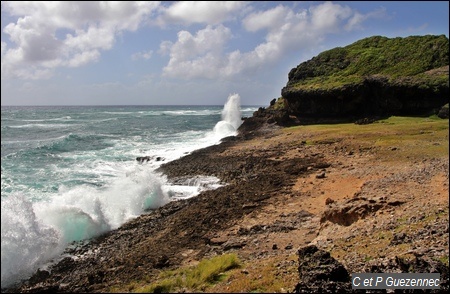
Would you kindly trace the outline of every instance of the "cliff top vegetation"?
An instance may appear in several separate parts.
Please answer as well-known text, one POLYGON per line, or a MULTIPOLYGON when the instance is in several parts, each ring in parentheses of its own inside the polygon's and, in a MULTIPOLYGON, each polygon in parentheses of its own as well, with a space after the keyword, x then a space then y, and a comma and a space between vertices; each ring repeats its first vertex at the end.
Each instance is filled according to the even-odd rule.
POLYGON ((362 39, 345 47, 339 47, 325 51, 308 61, 302 63, 290 71, 287 86, 293 90, 335 89, 346 86, 358 84, 369 78, 381 78, 386 79, 393 84, 420 84, 437 87, 448 87, 449 39, 444 35, 426 35, 424 36, 416 36, 391 38, 376 36, 362 39), (444 67, 448 69, 436 70, 444 67))

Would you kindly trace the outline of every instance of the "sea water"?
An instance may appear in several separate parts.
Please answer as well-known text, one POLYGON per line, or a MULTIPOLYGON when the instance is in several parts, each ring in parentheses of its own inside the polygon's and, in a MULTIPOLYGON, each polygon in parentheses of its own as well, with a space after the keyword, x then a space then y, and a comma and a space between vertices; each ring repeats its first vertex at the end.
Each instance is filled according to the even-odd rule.
POLYGON ((69 243, 88 239, 114 229, 150 209, 154 209, 176 199, 194 197, 204 190, 218 188, 222 184, 216 177, 204 176, 187 179, 185 183, 171 184, 164 175, 155 171, 160 165, 185 155, 197 149, 220 143, 221 138, 234 135, 242 122, 241 117, 250 116, 258 107, 241 107, 239 94, 229 96, 224 106, 67 106, 29 107, 2 106, 1 111, 1 288, 8 287, 30 276, 34 271, 60 256, 69 243), (151 159, 140 164, 135 158, 147 155, 151 159))

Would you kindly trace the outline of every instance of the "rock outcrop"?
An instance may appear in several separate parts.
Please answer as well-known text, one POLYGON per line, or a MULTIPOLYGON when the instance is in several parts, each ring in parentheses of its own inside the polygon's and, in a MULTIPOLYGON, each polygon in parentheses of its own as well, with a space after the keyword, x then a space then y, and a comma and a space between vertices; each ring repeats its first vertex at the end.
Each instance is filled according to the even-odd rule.
MULTIPOLYGON (((300 279, 293 292, 300 293, 387 293, 386 289, 381 289, 376 291, 372 290, 364 291, 366 290, 353 289, 350 282, 350 274, 344 266, 331 256, 329 252, 320 249, 313 245, 309 245, 298 250, 299 264, 298 270, 300 279)), ((416 256, 413 260, 409 260, 396 256, 395 258, 382 262, 377 262, 367 267, 364 272, 373 273, 439 273, 441 280, 441 288, 437 290, 433 290, 417 289, 413 290, 405 289, 395 289, 395 293, 444 293, 448 291, 449 287, 449 279, 448 266, 439 261, 429 259, 416 256)))
POLYGON ((326 51, 294 68, 289 72, 287 85, 282 89, 280 98, 266 109, 262 108, 253 115, 284 126, 312 122, 354 121, 358 119, 396 115, 426 115, 437 114, 443 105, 449 102, 449 39, 444 35, 436 36, 428 35, 426 36, 413 36, 405 38, 391 38, 376 36, 360 40, 343 48, 339 47, 326 51))
POLYGON ((299 270, 300 281, 295 288, 294 293, 347 293, 352 292, 350 281, 350 275, 343 265, 330 256, 330 253, 322 250, 313 245, 309 245, 298 250, 299 263, 298 272, 299 270))

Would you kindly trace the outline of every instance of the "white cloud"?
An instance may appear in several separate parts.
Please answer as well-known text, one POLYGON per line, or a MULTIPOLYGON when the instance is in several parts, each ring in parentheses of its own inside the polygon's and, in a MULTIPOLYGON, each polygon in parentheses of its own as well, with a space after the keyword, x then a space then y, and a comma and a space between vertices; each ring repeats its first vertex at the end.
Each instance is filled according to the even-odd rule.
POLYGON ((59 66, 77 67, 98 60, 101 50, 111 49, 118 35, 123 31, 134 31, 158 6, 160 2, 96 1, 78 2, 50 1, 46 2, 32 1, 12 1, 10 2, 2 2, 2 10, 12 16, 18 17, 17 22, 8 24, 4 29, 4 33, 9 36, 10 46, 2 45, 2 78, 13 77, 27 79, 48 78, 51 74, 53 69, 59 66))
POLYGON ((223 49, 225 44, 231 37, 231 33, 230 29, 222 25, 214 27, 209 25, 204 29, 200 30, 194 35, 186 31, 180 31, 176 43, 163 42, 161 45, 161 50, 170 50, 170 59, 168 65, 163 70, 163 75, 170 76, 188 78, 205 77, 210 78, 214 78, 218 76, 217 69, 223 67, 223 49))
POLYGON ((369 19, 374 18, 383 18, 387 17, 387 13, 386 8, 382 7, 374 11, 370 12, 366 14, 362 14, 358 12, 355 13, 349 20, 345 26, 345 30, 349 31, 363 28, 362 26, 363 22, 369 19))
POLYGON ((317 6, 313 6, 309 9, 310 15, 310 19, 311 25, 314 31, 320 34, 325 34, 330 33, 337 32, 341 30, 344 22, 348 19, 355 13, 350 7, 346 6, 342 6, 338 4, 334 4, 330 2, 324 2, 326 3, 317 6))
MULTIPOLYGON (((157 19, 160 25, 179 24, 187 25, 196 24, 206 24, 205 28, 193 33, 186 30, 179 31, 176 40, 161 42, 158 52, 169 57, 168 63, 163 69, 163 75, 171 77, 192 78, 210 78, 231 77, 239 74, 252 72, 274 63, 288 53, 306 48, 315 48, 329 34, 360 29, 365 20, 385 14, 384 8, 364 15, 346 6, 327 2, 304 9, 293 8, 281 5, 265 10, 253 11, 253 2, 233 1, 187 1, 175 2, 164 8, 159 2, 140 1, 136 2, 114 1, 61 2, 57 1, 19 1, 11 2, 2 2, 2 13, 18 19, 10 23, 2 30, 9 38, 6 43, 2 39, 2 79, 7 78, 37 79, 50 77, 56 67, 77 67, 100 60, 102 51, 111 49, 120 35, 125 31, 135 31, 157 13, 161 14, 157 19), (250 33, 261 31, 265 34, 264 40, 247 52, 228 48, 228 43, 233 36, 231 30, 221 23, 240 18, 247 14, 242 20, 242 27, 250 33)), ((152 58, 153 50, 137 52, 130 57, 134 60, 152 58)))
POLYGON ((286 19, 292 18, 293 11, 289 8, 282 5, 278 5, 278 6, 272 9, 264 11, 256 12, 249 15, 243 20, 243 24, 246 30, 253 32, 263 29, 269 29, 273 27, 279 27, 283 25, 286 21, 286 19))
POLYGON ((158 24, 163 25, 176 23, 187 24, 199 23, 216 25, 228 20, 233 19, 239 11, 240 11, 248 4, 244 1, 179 1, 166 8, 161 8, 162 13, 158 19, 158 24))
POLYGON ((168 41, 161 44, 160 48, 161 52, 170 50, 170 58, 169 63, 164 69, 164 74, 171 77, 188 78, 196 77, 213 79, 231 77, 239 74, 252 72, 274 63, 288 53, 304 49, 317 47, 324 39, 326 35, 361 28, 362 23, 367 19, 383 15, 384 10, 375 11, 365 15, 346 6, 327 2, 296 11, 291 8, 280 5, 270 9, 251 13, 242 20, 243 27, 250 32, 254 32, 262 30, 266 31, 265 40, 248 53, 237 50, 227 53, 221 49, 232 33, 227 29, 227 34, 221 34, 225 27, 219 26, 215 29, 209 26, 204 30, 198 31, 196 37, 185 31, 180 32, 175 44, 168 41), (203 39, 199 36, 208 32, 208 37, 203 39), (207 44, 212 41, 213 46, 207 44))
POLYGON ((153 53, 153 51, 151 50, 147 51, 144 51, 136 53, 131 56, 131 59, 134 61, 142 59, 147 60, 151 58, 153 53))
POLYGON ((170 54, 171 47, 173 46, 173 42, 169 41, 163 41, 162 43, 161 41, 160 47, 158 51, 158 53, 162 55, 166 55, 170 54))

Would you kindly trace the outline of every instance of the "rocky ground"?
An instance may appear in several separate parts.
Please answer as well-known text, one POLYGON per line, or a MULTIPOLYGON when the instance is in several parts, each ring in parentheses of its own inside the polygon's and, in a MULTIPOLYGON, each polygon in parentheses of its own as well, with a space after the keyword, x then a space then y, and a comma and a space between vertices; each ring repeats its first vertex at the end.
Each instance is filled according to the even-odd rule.
MULTIPOLYGON (((448 133, 436 132, 437 136, 421 140, 420 134, 429 136, 434 130, 426 126, 422 131, 418 129, 416 141, 392 141, 388 144, 381 144, 376 140, 364 140, 368 136, 363 132, 351 136, 337 132, 325 132, 307 127, 285 128, 267 125, 257 131, 247 122, 247 128, 239 137, 226 138, 222 144, 199 150, 180 159, 163 165, 161 169, 173 181, 197 175, 217 176, 227 185, 214 190, 207 191, 194 198, 174 202, 131 221, 120 228, 86 244, 77 244, 68 249, 65 257, 49 271, 42 270, 16 289, 3 289, 2 292, 109 292, 113 290, 124 292, 136 290, 142 283, 156 280, 161 271, 195 264, 201 259, 228 252, 235 252, 242 262, 242 267, 230 272, 228 278, 202 290, 208 292, 274 292, 349 291, 348 274, 360 272, 440 272, 444 284, 448 289, 449 223, 449 198, 448 133), (326 272, 335 267, 342 275, 331 274, 319 276, 318 271, 326 272), (317 269, 322 263, 327 266, 317 269)), ((194 291, 180 288, 180 292, 194 291)))

